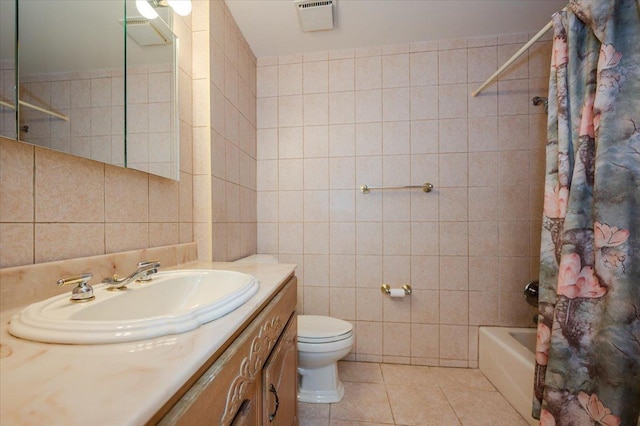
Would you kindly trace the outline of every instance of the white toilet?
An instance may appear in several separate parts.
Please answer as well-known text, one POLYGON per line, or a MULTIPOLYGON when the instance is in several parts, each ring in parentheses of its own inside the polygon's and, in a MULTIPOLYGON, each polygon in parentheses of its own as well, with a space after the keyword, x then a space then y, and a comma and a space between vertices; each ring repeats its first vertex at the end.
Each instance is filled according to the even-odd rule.
POLYGON ((332 403, 340 401, 344 395, 344 387, 338 376, 337 362, 349 353, 353 345, 353 324, 336 318, 313 315, 298 315, 298 335, 297 339, 299 384, 298 389, 298 401, 310 403, 332 403))
MULTIPOLYGON (((298 324, 297 328, 298 370, 299 375, 298 388, 298 401, 312 403, 331 403, 338 402, 344 397, 344 387, 338 376, 337 362, 349 353, 353 345, 353 324, 336 318, 313 315, 297 315, 298 324)), ((235 261, 237 262, 248 263, 278 263, 277 259, 271 255, 256 254, 235 261)))

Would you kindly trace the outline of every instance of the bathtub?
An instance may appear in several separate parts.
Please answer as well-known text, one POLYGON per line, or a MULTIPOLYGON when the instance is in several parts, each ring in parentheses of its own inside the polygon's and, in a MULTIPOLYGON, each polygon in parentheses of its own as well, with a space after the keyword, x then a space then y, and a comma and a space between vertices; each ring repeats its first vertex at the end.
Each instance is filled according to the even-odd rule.
POLYGON ((529 328, 479 327, 479 369, 520 414, 526 420, 532 425, 538 425, 538 421, 531 417, 531 406, 533 395, 533 384, 535 365, 534 359, 536 339, 536 328, 529 328))

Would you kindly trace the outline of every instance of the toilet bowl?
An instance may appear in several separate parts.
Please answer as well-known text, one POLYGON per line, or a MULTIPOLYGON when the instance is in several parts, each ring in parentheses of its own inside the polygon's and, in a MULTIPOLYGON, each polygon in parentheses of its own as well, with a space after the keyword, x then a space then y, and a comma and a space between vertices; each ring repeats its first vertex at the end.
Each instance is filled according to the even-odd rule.
POLYGON ((313 315, 298 315, 298 335, 297 339, 299 384, 298 389, 298 401, 312 403, 330 403, 339 402, 344 395, 344 387, 338 376, 337 362, 349 353, 353 345, 353 326, 348 322, 335 318, 313 315))

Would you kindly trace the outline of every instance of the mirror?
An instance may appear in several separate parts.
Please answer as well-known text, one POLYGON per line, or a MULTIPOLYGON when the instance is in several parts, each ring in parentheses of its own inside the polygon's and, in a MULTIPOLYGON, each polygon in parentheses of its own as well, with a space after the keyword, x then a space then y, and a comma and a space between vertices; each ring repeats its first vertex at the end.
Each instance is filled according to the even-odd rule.
POLYGON ((66 0, 18 0, 17 9, 19 34, 18 65, 19 106, 18 111, 17 140, 111 164, 140 170, 177 180, 179 176, 178 124, 176 105, 176 61, 177 39, 171 30, 172 16, 168 8, 158 8, 159 18, 148 20, 140 15, 133 0, 92 0, 88 1, 66 0))
POLYGON ((168 7, 159 7, 155 9, 159 17, 151 20, 141 17, 133 0, 127 0, 126 5, 127 16, 126 59, 126 137, 125 162, 127 167, 178 180, 179 176, 179 135, 177 107, 177 38, 171 30, 173 16, 168 7))
POLYGON ((0 1, 0 136, 12 139, 17 139, 16 112, 15 108, 16 102, 15 66, 16 46, 16 4, 12 1, 0 1))

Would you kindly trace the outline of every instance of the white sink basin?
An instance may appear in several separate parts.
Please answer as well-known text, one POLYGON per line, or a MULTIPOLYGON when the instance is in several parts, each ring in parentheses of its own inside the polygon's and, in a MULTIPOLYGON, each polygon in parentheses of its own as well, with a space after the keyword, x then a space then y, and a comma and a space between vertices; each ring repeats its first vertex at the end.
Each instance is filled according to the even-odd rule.
POLYGON ((97 344, 133 341, 186 332, 223 316, 247 302, 259 290, 258 280, 253 276, 233 271, 215 270, 181 270, 155 273, 151 282, 129 284, 126 291, 107 291, 108 284, 94 285, 95 300, 84 303, 72 303, 69 299, 71 292, 30 305, 11 319, 9 331, 14 336, 30 340, 51 343, 86 344, 97 344))

